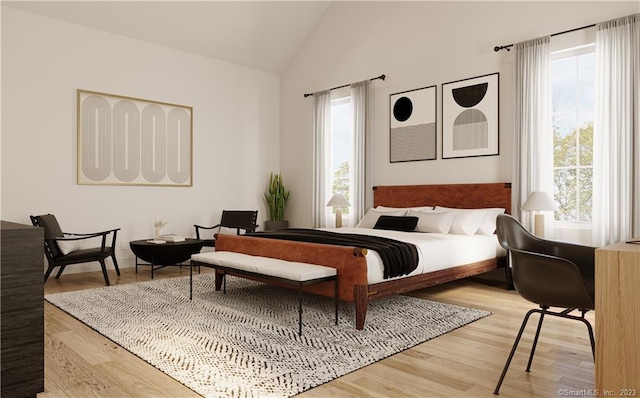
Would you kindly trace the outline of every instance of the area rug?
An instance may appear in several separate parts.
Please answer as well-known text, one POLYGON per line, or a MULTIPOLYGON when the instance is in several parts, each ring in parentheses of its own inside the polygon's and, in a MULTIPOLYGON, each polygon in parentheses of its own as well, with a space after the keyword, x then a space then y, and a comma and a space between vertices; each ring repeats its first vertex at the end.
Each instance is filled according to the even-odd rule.
POLYGON ((334 303, 332 299, 309 295, 303 297, 303 335, 298 335, 297 291, 232 277, 228 278, 226 295, 215 291, 213 274, 202 274, 194 277, 194 298, 191 302, 188 295, 189 279, 184 277, 71 292, 46 295, 45 299, 204 397, 288 397, 307 390, 491 314, 485 311, 404 296, 393 296, 370 303, 364 331, 355 330, 354 321, 355 305, 340 302, 339 326, 334 324, 334 303))

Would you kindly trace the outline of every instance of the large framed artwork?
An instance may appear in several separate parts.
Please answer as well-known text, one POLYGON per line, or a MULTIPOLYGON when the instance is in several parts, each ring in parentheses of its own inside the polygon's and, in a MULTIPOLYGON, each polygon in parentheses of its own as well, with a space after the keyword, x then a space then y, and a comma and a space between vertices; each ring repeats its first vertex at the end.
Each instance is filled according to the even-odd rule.
POLYGON ((436 159, 436 106, 437 86, 424 87, 390 95, 390 163, 436 159))
POLYGON ((140 185, 192 187, 192 140, 193 112, 192 107, 84 90, 77 90, 77 146, 78 150, 77 183, 85 185, 140 185))
POLYGON ((499 155, 499 74, 495 73, 448 83, 442 85, 442 155, 442 159, 465 157, 499 155))

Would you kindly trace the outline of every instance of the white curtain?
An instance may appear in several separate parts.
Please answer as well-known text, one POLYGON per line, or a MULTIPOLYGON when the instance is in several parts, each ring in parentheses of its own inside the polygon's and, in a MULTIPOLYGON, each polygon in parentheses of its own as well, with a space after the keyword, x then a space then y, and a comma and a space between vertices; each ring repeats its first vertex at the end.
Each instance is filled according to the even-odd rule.
POLYGON ((367 162, 366 153, 367 137, 369 129, 370 89, 370 80, 364 81, 352 84, 350 88, 352 109, 354 140, 354 151, 352 165, 353 169, 351 173, 350 186, 351 197, 349 198, 351 206, 349 213, 349 225, 354 226, 363 218, 365 211, 365 203, 367 184, 367 162))
POLYGON ((330 90, 314 93, 313 142, 313 180, 312 203, 312 211, 313 223, 315 228, 327 227, 329 225, 329 219, 326 205, 329 200, 332 193, 330 182, 330 177, 327 173, 328 165, 326 160, 331 150, 331 113, 330 90))
POLYGON ((640 236, 640 13, 597 24, 596 29, 596 74, 594 136, 594 154, 592 244, 596 246, 602 246, 640 236))
MULTIPOLYGON (((519 210, 530 194, 535 191, 543 191, 553 195, 553 139, 550 68, 551 57, 550 42, 550 36, 544 37, 516 44, 516 97, 514 147, 514 171, 512 189, 513 194, 512 211, 513 216, 519 219, 530 230, 532 225, 532 217, 526 212, 519 210)), ((553 225, 548 213, 549 221, 545 223, 546 227, 545 236, 549 236, 553 225)))

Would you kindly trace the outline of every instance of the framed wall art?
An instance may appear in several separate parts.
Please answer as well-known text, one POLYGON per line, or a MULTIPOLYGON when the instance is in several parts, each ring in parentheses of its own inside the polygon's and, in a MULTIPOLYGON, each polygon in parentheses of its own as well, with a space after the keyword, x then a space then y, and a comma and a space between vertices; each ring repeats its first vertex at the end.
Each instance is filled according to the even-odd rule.
POLYGON ((448 83, 442 85, 442 159, 478 156, 499 155, 499 74, 495 73, 448 83))
POLYGON ((77 183, 85 185, 142 185, 165 186, 192 186, 192 122, 193 111, 191 107, 142 99, 83 90, 77 90, 77 144, 78 150, 77 183))
POLYGON ((436 106, 437 86, 424 87, 390 95, 390 163, 411 161, 432 160, 436 159, 436 106))

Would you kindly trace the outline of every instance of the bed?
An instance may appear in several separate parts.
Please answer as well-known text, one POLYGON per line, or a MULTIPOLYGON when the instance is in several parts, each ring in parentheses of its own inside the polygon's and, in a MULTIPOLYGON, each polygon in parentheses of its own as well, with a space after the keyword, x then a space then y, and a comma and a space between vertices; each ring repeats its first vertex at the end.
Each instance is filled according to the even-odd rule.
MULTIPOLYGON (((352 246, 339 246, 316 243, 292 241, 250 236, 223 235, 219 234, 216 241, 216 251, 230 251, 280 259, 329 266, 337 269, 339 282, 339 300, 355 303, 356 315, 355 323, 358 330, 363 330, 369 301, 392 295, 405 293, 419 289, 504 268, 508 285, 510 278, 507 265, 506 251, 500 249, 495 236, 471 237, 486 253, 477 261, 463 255, 456 258, 454 263, 440 264, 432 268, 424 268, 405 276, 386 279, 380 277, 370 265, 373 254, 364 248, 352 246)), ((374 187, 374 207, 380 206, 398 208, 429 206, 438 206, 463 209, 504 208, 506 213, 511 213, 511 183, 486 183, 482 184, 457 184, 380 186, 374 187)), ((305 291, 333 298, 334 290, 333 282, 309 286, 305 291)), ((434 234, 429 240, 445 242, 443 251, 455 250, 454 238, 434 234)), ((222 277, 216 272, 216 290, 221 289, 222 277)), ((341 232, 361 232, 354 228, 341 230, 341 232)), ((468 250, 458 250, 463 254, 468 250)))

